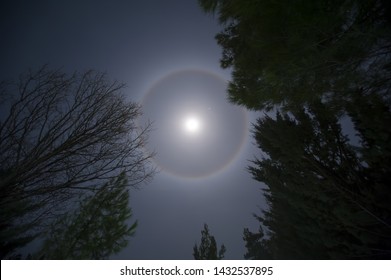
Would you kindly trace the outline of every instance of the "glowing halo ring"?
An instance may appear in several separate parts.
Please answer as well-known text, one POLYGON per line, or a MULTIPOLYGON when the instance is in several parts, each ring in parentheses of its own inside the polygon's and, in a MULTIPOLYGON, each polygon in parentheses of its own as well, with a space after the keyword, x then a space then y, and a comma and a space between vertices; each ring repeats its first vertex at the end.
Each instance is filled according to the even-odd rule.
MULTIPOLYGON (((150 161, 157 166, 159 171, 163 171, 167 175, 177 178, 184 179, 203 179, 214 176, 221 173, 230 167, 234 163, 247 141, 248 136, 247 133, 242 133, 240 142, 236 149, 225 163, 209 172, 197 176, 185 175, 168 168, 161 163, 154 157, 150 161)), ((147 88, 141 99, 141 107, 144 108, 144 106, 151 94, 158 85, 162 82, 166 80, 182 74, 187 72, 206 75, 220 81, 220 82, 225 83, 227 82, 223 77, 213 72, 206 70, 202 69, 198 69, 186 68, 188 69, 177 70, 173 71, 161 76, 153 82, 151 86, 147 88)), ((248 132, 248 115, 246 110, 240 107, 243 119, 242 123, 244 132, 248 132)), ((144 151, 148 150, 146 146, 144 151)))

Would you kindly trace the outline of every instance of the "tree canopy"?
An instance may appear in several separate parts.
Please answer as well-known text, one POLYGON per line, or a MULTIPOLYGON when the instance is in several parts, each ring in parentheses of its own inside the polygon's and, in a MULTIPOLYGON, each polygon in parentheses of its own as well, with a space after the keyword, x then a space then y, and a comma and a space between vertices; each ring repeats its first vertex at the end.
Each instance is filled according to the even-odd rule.
MULTIPOLYGON (((254 130, 256 142, 266 155, 263 159, 257 159, 249 169, 256 180, 263 182, 268 186, 264 190, 270 208, 265 210, 257 218, 263 225, 258 233, 245 232, 245 239, 248 249, 247 258, 259 258, 267 256, 279 259, 316 259, 389 258, 391 254, 391 244, 388 239, 391 234, 390 205, 391 195, 388 178, 391 170, 388 165, 379 170, 377 165, 373 165, 369 162, 363 164, 364 157, 359 157, 355 147, 350 144, 347 137, 343 135, 337 118, 329 113, 322 103, 317 103, 310 107, 285 114, 278 113, 275 119, 268 117, 258 120, 254 130)), ((362 155, 367 153, 365 147, 360 149, 362 155)))
POLYGON ((253 132, 256 143, 264 156, 255 159, 249 169, 254 179, 266 184, 263 193, 268 203, 261 214, 255 215, 261 226, 256 233, 245 228, 244 235, 247 251, 244 257, 249 259, 270 258, 282 259, 391 258, 391 237, 391 168, 391 131, 389 123, 391 119, 391 6, 389 1, 379 0, 317 1, 302 0, 294 1, 244 0, 199 0, 200 5, 205 12, 216 15, 224 29, 215 37, 222 50, 221 67, 232 69, 232 78, 227 89, 230 101, 253 110, 263 111, 265 115, 257 120, 253 132), (344 131, 343 126, 350 126, 350 135, 344 131))
POLYGON ((276 105, 288 107, 292 104, 300 104, 324 96, 333 97, 340 102, 359 89, 382 94, 390 88, 389 72, 391 63, 389 54, 391 49, 390 38, 391 33, 389 17, 391 9, 388 1, 370 0, 335 1, 317 1, 303 0, 299 1, 237 0, 228 1, 218 0, 200 0, 199 2, 204 11, 217 15, 219 20, 224 26, 224 30, 215 36, 222 49, 221 67, 225 68, 232 67, 232 79, 228 85, 229 100, 252 109, 271 109, 276 105))
POLYGON ((201 232, 201 242, 199 246, 198 247, 196 243, 193 248, 193 256, 195 260, 219 260, 224 258, 224 255, 226 251, 224 244, 220 246, 222 247, 218 250, 216 241, 213 235, 210 235, 208 225, 204 223, 204 228, 201 232))
POLYGON ((127 188, 127 179, 125 173, 121 173, 117 178, 111 180, 105 184, 95 192, 82 199, 77 209, 54 222, 45 234, 45 240, 42 248, 37 257, 48 259, 106 259, 111 255, 118 252, 128 245, 128 238, 134 235, 137 225, 137 221, 129 225, 129 220, 132 216, 132 212, 129 204, 129 191, 127 188))
POLYGON ((92 192, 98 193, 103 181, 110 181, 124 171, 128 179, 127 187, 135 187, 152 177, 154 170, 149 163, 151 156, 142 149, 147 137, 150 126, 140 127, 136 121, 141 113, 139 105, 128 100, 123 93, 124 84, 108 79, 105 74, 93 71, 69 75, 59 70, 51 70, 45 66, 36 71, 30 71, 21 75, 19 81, 1 82, 0 95, 1 102, 0 135, 0 206, 3 210, 0 216, 1 253, 3 257, 27 243, 53 221, 70 210, 69 206, 78 201, 79 197, 92 192))

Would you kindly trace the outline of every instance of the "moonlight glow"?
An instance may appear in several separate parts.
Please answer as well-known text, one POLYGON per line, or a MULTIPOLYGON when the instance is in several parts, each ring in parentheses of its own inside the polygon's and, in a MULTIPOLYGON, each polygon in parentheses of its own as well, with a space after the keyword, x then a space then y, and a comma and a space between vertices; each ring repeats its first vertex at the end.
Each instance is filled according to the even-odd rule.
POLYGON ((226 99, 226 80, 212 73, 198 70, 185 70, 174 72, 157 81, 148 91, 142 102, 144 113, 141 122, 146 123, 152 119, 155 128, 151 133, 146 147, 147 151, 156 151, 156 155, 153 159, 154 163, 164 172, 177 177, 193 179, 202 178, 216 174, 230 165, 235 159, 242 147, 247 135, 247 123, 246 114, 243 109, 228 103, 226 99))
POLYGON ((194 117, 189 117, 185 119, 184 124, 185 131, 191 134, 197 133, 200 129, 200 122, 198 118, 194 117))

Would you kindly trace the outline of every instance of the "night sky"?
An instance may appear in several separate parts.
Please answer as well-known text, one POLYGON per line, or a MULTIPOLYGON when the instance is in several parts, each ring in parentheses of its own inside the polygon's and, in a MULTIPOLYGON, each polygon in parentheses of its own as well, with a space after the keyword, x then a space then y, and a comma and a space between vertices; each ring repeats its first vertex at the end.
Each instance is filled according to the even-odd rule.
POLYGON ((18 74, 30 68, 34 70, 47 63, 52 69, 60 67, 69 73, 91 69, 106 72, 110 78, 118 80, 127 84, 124 94, 131 100, 138 102, 143 106, 144 116, 139 120, 140 124, 152 121, 154 129, 151 134, 146 149, 157 153, 154 163, 159 170, 151 182, 131 191, 131 204, 134 214, 139 223, 135 237, 130 239, 129 246, 112 258, 117 259, 192 259, 192 246, 200 241, 203 224, 207 223, 218 244, 224 243, 227 248, 225 259, 242 259, 245 251, 242 234, 245 227, 255 230, 259 224, 252 215, 264 206, 260 183, 254 181, 246 170, 250 160, 260 153, 253 144, 250 130, 255 114, 227 102, 225 88, 231 74, 219 66, 221 51, 213 36, 222 28, 217 24, 217 19, 203 13, 195 0, 157 1, 2 1, 0 9, 1 66, 0 71, 1 79, 15 78, 18 74))

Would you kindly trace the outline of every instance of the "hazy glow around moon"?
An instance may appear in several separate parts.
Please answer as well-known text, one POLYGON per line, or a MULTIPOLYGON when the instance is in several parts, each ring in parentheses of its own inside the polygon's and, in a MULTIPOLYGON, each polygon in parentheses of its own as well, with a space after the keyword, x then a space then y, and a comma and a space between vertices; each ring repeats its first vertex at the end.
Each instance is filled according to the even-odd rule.
POLYGON ((185 70, 174 72, 158 80, 147 92, 142 102, 144 113, 140 122, 145 123, 152 119, 155 130, 150 133, 146 149, 150 151, 155 151, 156 155, 153 160, 160 170, 177 177, 188 178, 203 178, 217 173, 232 163, 243 146, 247 133, 247 119, 245 110, 228 102, 226 98, 226 91, 227 81, 220 77, 207 71, 191 70, 185 70))
POLYGON ((200 122, 198 118, 194 117, 187 117, 184 122, 184 127, 187 133, 194 134, 200 131, 200 122))

